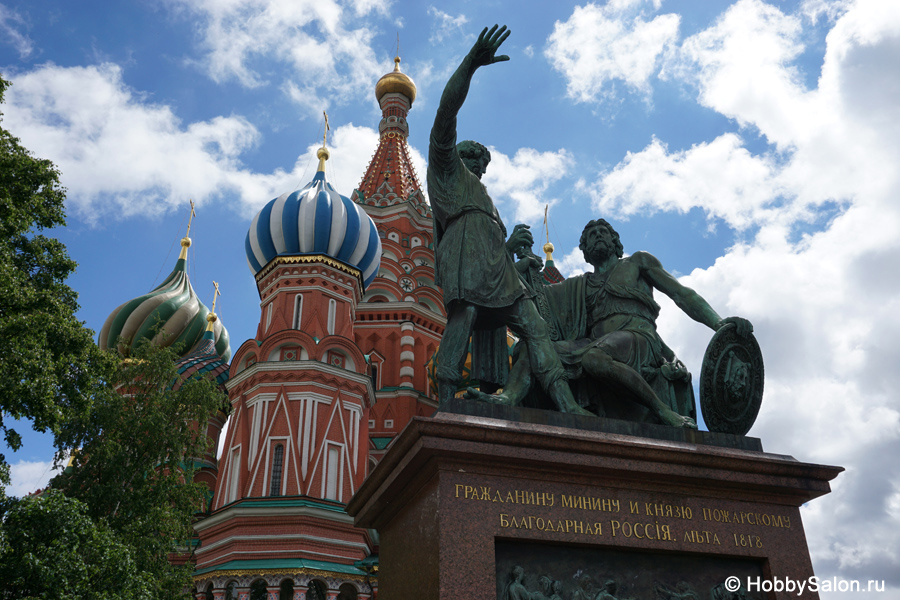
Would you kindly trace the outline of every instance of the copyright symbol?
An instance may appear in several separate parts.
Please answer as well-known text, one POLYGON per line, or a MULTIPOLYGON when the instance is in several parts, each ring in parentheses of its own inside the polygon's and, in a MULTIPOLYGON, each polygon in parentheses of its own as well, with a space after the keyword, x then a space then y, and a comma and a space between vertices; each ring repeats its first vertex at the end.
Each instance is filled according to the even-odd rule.
POLYGON ((725 589, 730 592, 734 592, 739 590, 740 586, 740 581, 738 577, 734 576, 729 576, 725 581, 725 589))

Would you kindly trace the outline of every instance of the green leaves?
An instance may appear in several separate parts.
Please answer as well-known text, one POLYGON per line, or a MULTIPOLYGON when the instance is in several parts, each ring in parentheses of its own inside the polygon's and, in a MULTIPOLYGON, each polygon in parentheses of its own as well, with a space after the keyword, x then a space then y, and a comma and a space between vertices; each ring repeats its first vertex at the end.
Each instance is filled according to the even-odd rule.
MULTIPOLYGON (((193 379, 173 391, 172 384, 179 377, 174 349, 154 347, 145 339, 124 362, 117 354, 101 351, 92 339, 94 334, 76 319, 77 295, 65 282, 76 266, 60 241, 43 235, 42 230, 65 225, 64 194, 56 168, 48 161, 35 158, 10 133, 0 128, 0 431, 11 449, 20 447, 22 438, 2 421, 5 416, 31 419, 36 430, 54 432, 58 460, 77 447, 71 464, 40 497, 6 499, 3 484, 9 484, 9 465, 0 454, 0 598, 83 598, 148 599, 181 598, 190 585, 191 566, 172 566, 167 555, 193 537, 192 520, 207 502, 208 488, 193 481, 197 463, 207 452, 206 422, 223 407, 223 395, 210 380, 193 379)), ((0 100, 8 84, 0 78, 0 100)))
POLYGON ((6 508, 0 533, 0 581, 4 582, 0 598, 84 599, 101 597, 125 599, 151 598, 153 585, 149 573, 141 572, 135 560, 134 550, 106 525, 89 519, 86 505, 57 491, 49 491, 40 496, 14 501, 6 508))
MULTIPOLYGON (((65 225, 65 190, 60 184, 58 171, 50 161, 35 158, 12 134, 0 127, 0 431, 13 451, 20 447, 20 437, 2 421, 5 416, 31 419, 36 430, 57 432, 64 421, 89 409, 92 396, 113 364, 93 343, 92 334, 76 317, 77 294, 64 282, 76 267, 60 241, 41 234, 41 230, 65 225)), ((0 457, 0 484, 8 484, 5 458, 0 457)), ((9 84, 0 78, 0 99, 9 84)))
POLYGON ((154 597, 177 597, 190 581, 190 567, 172 567, 165 557, 193 536, 192 519, 205 506, 207 486, 194 482, 197 461, 210 449, 204 426, 222 405, 223 395, 210 380, 192 378, 175 391, 170 388, 178 376, 175 349, 157 347, 145 340, 134 349, 131 358, 118 364, 106 388, 94 397, 92 409, 85 418, 73 420, 62 427, 60 434, 67 443, 81 446, 70 469, 50 482, 51 486, 85 503, 87 515, 95 522, 105 522, 132 550, 134 562, 142 573, 152 573, 156 588, 154 597))

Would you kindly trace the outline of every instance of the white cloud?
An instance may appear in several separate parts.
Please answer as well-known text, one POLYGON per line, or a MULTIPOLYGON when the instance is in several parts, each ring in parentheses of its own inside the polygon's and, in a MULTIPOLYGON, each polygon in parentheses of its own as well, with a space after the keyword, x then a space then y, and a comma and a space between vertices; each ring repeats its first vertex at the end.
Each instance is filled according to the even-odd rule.
MULTIPOLYGON (((848 468, 833 484, 834 492, 803 509, 804 523, 818 576, 884 580, 895 593, 900 587, 900 515, 896 509, 900 468, 895 458, 900 452, 900 373, 893 364, 900 355, 900 280, 895 275, 900 259, 900 172, 900 105, 897 101, 900 77, 900 4, 860 0, 835 15, 817 87, 809 90, 793 62, 804 50, 804 19, 757 0, 740 0, 723 13, 713 26, 685 40, 668 74, 696 85, 699 103, 736 121, 743 128, 757 131, 771 144, 765 154, 754 154, 745 148, 741 136, 728 133, 685 150, 670 151, 663 140, 652 140, 644 150, 629 155, 590 186, 597 207, 620 216, 657 211, 683 211, 696 207, 736 229, 756 230, 754 237, 729 249, 710 269, 697 269, 681 280, 704 296, 722 316, 741 315, 753 321, 766 362, 766 391, 761 414, 753 430, 769 451, 791 454, 803 461, 839 464, 848 468)), ((661 298, 660 333, 686 362, 698 370, 712 332, 684 316, 667 298, 661 298)))
MULTIPOLYGON (((661 56, 677 39, 680 17, 675 14, 660 15, 646 21, 643 0, 617 0, 601 6, 592 3, 576 7, 568 20, 556 23, 545 50, 545 56, 555 69, 563 74, 567 83, 567 96, 581 102, 588 102, 612 95, 611 81, 621 80, 633 91, 649 96, 650 91, 649 80, 657 71, 661 56)), ((660 1, 652 2, 654 10, 660 9, 660 1)))
POLYGON ((508 201, 512 203, 513 213, 512 217, 516 223, 532 221, 543 216, 545 204, 553 204, 556 200, 545 196, 548 187, 565 176, 573 160, 571 154, 564 149, 553 152, 542 152, 529 148, 520 148, 512 158, 491 147, 492 159, 483 177, 484 183, 496 204, 501 206, 508 201))
POLYGON ((710 143, 698 144, 686 151, 669 153, 664 143, 655 138, 644 150, 637 153, 628 153, 623 161, 612 170, 603 175, 600 185, 589 191, 596 209, 601 214, 611 214, 623 218, 640 213, 652 213, 659 210, 685 213, 696 207, 704 208, 709 216, 725 220, 730 226, 739 229, 770 220, 780 212, 770 206, 777 199, 779 191, 774 176, 775 167, 771 159, 751 155, 742 145, 741 137, 733 134, 724 134, 710 143))
POLYGON ((853 0, 803 0, 800 10, 801 13, 814 24, 818 22, 819 18, 823 16, 830 21, 834 21, 843 14, 851 7, 853 0))
POLYGON ((10 9, 4 5, 0 4, 0 39, 5 39, 7 44, 13 47, 19 54, 22 59, 26 58, 34 51, 34 44, 28 35, 19 30, 25 26, 25 21, 17 12, 10 9))
POLYGON ((9 91, 5 117, 7 127, 21 137, 25 145, 39 156, 52 160, 61 170, 71 204, 87 219, 95 218, 102 210, 112 208, 124 215, 140 213, 153 214, 183 203, 190 197, 201 202, 221 192, 227 174, 238 170, 237 156, 258 142, 259 134, 251 124, 241 117, 221 117, 184 126, 168 106, 151 104, 123 84, 119 67, 106 64, 98 66, 66 68, 48 65, 16 77, 9 91))
POLYGON ((22 497, 46 487, 50 479, 58 473, 53 468, 53 461, 34 461, 21 460, 10 465, 10 486, 6 488, 6 494, 10 496, 22 497))
MULTIPOLYGON (((94 220, 104 213, 153 215, 184 204, 191 197, 200 205, 217 198, 236 199, 235 210, 251 217, 266 201, 311 180, 317 164, 315 153, 318 143, 311 144, 288 172, 280 168, 270 173, 252 172, 241 163, 240 156, 260 142, 260 133, 240 115, 182 124, 168 106, 148 103, 141 95, 124 85, 119 67, 108 65, 66 68, 48 65, 14 78, 5 109, 5 125, 22 139, 24 145, 41 157, 50 159, 60 168, 68 193, 68 202, 85 220, 94 220)), ((349 197, 377 145, 378 135, 373 129, 347 124, 334 130, 329 144, 333 153, 327 171, 335 188, 349 197)), ((413 149, 413 161, 421 174, 424 170, 422 155, 413 149)))
MULTIPOLYGON (((226 2, 215 0, 169 0, 169 4, 178 10, 192 13, 202 18, 203 46, 206 52, 204 64, 210 76, 219 83, 235 78, 245 87, 257 87, 268 83, 266 74, 260 72, 256 66, 262 59, 273 59, 290 70, 285 90, 313 88, 313 97, 328 98, 339 102, 367 94, 383 69, 383 62, 378 61, 371 46, 374 31, 365 25, 364 17, 373 13, 385 15, 391 2, 384 0, 355 0, 349 3, 349 11, 337 0, 295 0, 288 2, 273 0, 237 0, 226 2)), ((319 100, 315 105, 318 112, 323 108, 319 100)))
POLYGON ((557 268, 566 278, 593 271, 593 267, 584 260, 583 252, 576 246, 572 251, 567 254, 560 259, 555 259, 554 263, 557 268))
POLYGON ((393 0, 351 0, 351 3, 357 16, 365 16, 372 13, 387 15, 393 0))
POLYGON ((432 33, 429 39, 432 43, 441 43, 447 38, 462 31, 465 24, 468 23, 468 18, 463 14, 454 17, 443 11, 431 5, 428 9, 428 14, 433 17, 432 33))

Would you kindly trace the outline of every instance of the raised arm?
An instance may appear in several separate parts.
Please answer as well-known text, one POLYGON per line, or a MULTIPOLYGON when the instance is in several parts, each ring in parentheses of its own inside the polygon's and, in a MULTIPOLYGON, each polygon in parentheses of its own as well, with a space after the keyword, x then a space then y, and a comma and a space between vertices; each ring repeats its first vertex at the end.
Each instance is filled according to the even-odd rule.
POLYGON ((728 323, 733 323, 737 326, 739 335, 745 337, 753 331, 752 324, 745 319, 738 317, 721 318, 705 299, 692 289, 685 286, 663 268, 659 260, 651 254, 644 252, 637 252, 632 256, 638 263, 644 277, 649 281, 652 286, 668 296, 690 317, 716 331, 728 323))
POLYGON ((489 30, 485 27, 478 39, 449 80, 442 95, 431 134, 432 142, 442 145, 447 145, 455 143, 457 122, 457 115, 467 96, 472 76, 479 67, 509 60, 507 55, 495 56, 496 52, 500 46, 510 34, 505 25, 499 28, 495 25, 489 30))

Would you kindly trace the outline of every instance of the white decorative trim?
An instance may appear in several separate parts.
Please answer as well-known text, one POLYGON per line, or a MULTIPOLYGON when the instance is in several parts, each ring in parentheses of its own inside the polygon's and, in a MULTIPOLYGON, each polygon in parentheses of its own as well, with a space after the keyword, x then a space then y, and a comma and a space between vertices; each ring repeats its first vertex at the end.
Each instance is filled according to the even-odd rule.
POLYGON ((369 545, 361 542, 354 542, 333 538, 329 538, 305 534, 273 534, 271 535, 235 535, 224 538, 210 544, 201 546, 195 550, 195 554, 199 555, 210 551, 234 541, 271 540, 301 540, 318 542, 351 548, 356 548, 368 551, 369 545))
POLYGON ((399 373, 401 377, 414 377, 415 371, 413 367, 403 366, 405 367, 401 367, 399 373))
MULTIPOLYGON (((285 372, 295 372, 310 371, 319 372, 366 386, 370 398, 374 398, 374 391, 372 387, 371 378, 363 374, 333 366, 319 361, 309 360, 286 362, 259 362, 255 363, 226 382, 226 388, 229 392, 246 379, 260 372, 272 371, 285 372)), ((291 383, 313 383, 306 377, 294 382, 290 382, 270 384, 261 384, 252 388, 254 390, 261 386, 275 385, 279 387, 291 383)), ((236 403, 238 398, 234 398, 231 403, 236 403)), ((253 392, 248 391, 248 395, 253 392)))
POLYGON ((413 362, 415 359, 415 355, 413 351, 402 351, 400 354, 400 361, 406 361, 413 362))
POLYGON ((271 517, 308 516, 344 524, 353 525, 354 519, 346 513, 310 506, 282 506, 274 507, 255 505, 257 506, 249 506, 241 504, 226 507, 199 521, 194 524, 195 531, 200 532, 232 519, 238 519, 244 517, 271 517))

